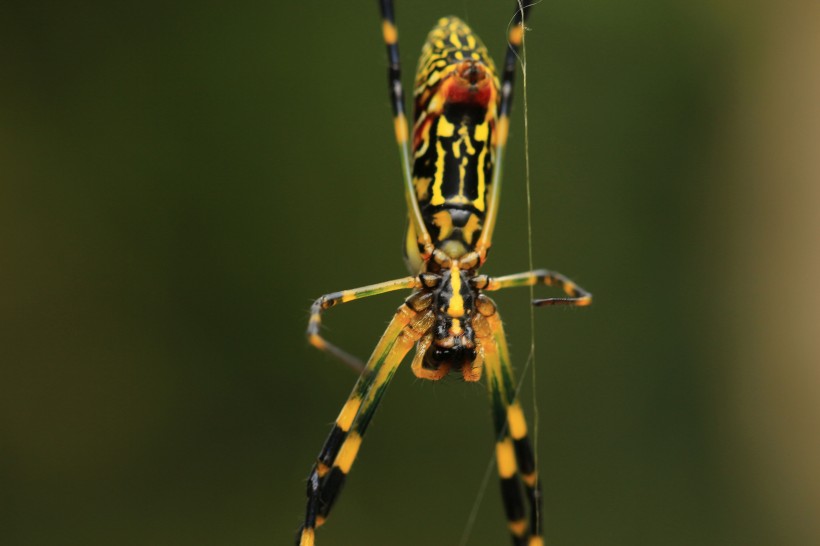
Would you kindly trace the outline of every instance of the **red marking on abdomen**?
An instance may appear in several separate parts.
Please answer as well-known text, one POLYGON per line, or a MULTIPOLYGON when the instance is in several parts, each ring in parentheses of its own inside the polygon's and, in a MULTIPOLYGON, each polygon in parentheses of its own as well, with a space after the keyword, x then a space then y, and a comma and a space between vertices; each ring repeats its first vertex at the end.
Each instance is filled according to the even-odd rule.
MULTIPOLYGON (((413 151, 418 150, 420 144, 423 138, 424 133, 429 130, 430 126, 435 119, 435 117, 428 117, 415 129, 413 137, 413 151)), ((418 112, 418 106, 417 109, 418 112)))
POLYGON ((487 107, 493 95, 492 79, 489 75, 487 69, 482 63, 470 60, 460 63, 451 76, 443 83, 440 91, 444 96, 447 102, 474 104, 478 106, 487 107))

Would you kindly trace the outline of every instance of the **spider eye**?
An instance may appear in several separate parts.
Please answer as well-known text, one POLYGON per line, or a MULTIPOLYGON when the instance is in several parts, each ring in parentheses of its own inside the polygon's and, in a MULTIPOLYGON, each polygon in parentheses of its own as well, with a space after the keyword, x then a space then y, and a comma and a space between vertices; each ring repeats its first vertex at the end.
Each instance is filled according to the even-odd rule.
POLYGON ((434 362, 441 363, 449 358, 450 352, 448 349, 436 348, 431 352, 431 357, 434 362))

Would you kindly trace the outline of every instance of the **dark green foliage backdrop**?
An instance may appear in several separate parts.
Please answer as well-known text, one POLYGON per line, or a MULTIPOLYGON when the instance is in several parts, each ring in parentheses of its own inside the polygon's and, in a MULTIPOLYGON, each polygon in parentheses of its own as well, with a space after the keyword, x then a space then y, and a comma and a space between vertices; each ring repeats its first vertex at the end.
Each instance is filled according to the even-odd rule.
MULTIPOLYGON (((106 3, 10 2, 0 15, 0 224, 2 380, 0 384, 0 532, 6 545, 288 545, 303 512, 304 477, 355 377, 347 369, 309 347, 303 337, 310 301, 320 294, 404 275, 400 249, 406 220, 385 84, 384 55, 376 9, 370 2, 106 3)), ((712 203, 720 169, 726 107, 735 88, 736 56, 759 28, 754 17, 738 22, 730 5, 707 2, 544 2, 535 9, 528 34, 530 135, 535 263, 574 277, 597 297, 587 310, 540 309, 536 317, 538 440, 551 545, 772 544, 773 525, 727 464, 723 401, 726 378, 710 276, 721 248, 711 235, 721 217, 712 203)), ((419 383, 405 367, 397 376, 330 524, 319 533, 320 544, 454 545, 460 537, 492 450, 488 410, 482 385, 419 383)), ((399 2, 398 14, 407 85, 426 31, 441 14, 465 17, 499 60, 511 3, 506 1, 399 2)), ((513 273, 528 268, 522 95, 518 89, 498 235, 486 273, 513 273)), ((332 311, 327 334, 360 355, 368 354, 402 296, 391 295, 332 311)), ((530 344, 528 292, 521 289, 498 296, 520 371, 530 344)), ((507 544, 506 531, 493 479, 469 545, 507 544)), ((527 378, 523 395, 532 416, 532 377, 527 378)))

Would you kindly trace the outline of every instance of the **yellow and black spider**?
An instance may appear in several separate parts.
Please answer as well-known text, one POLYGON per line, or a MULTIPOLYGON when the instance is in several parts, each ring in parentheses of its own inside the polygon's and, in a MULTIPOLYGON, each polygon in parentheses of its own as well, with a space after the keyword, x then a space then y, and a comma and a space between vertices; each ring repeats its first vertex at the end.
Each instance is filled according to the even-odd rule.
POLYGON ((540 270, 494 278, 477 273, 487 256, 498 212, 503 154, 507 138, 517 56, 529 7, 518 8, 508 34, 508 47, 500 83, 493 62, 481 40, 457 17, 440 18, 423 46, 414 88, 415 111, 411 147, 404 107, 393 0, 380 0, 383 36, 387 47, 389 86, 409 216, 404 257, 412 276, 325 295, 314 302, 307 333, 311 344, 342 359, 361 374, 334 425, 308 478, 306 518, 296 540, 300 546, 314 546, 316 528, 325 522, 358 453, 367 428, 388 385, 405 355, 416 345, 411 369, 421 379, 440 380, 451 371, 459 371, 465 381, 478 381, 485 370, 496 435, 497 470, 500 476, 502 497, 514 545, 542 546, 540 484, 522 410, 516 399, 516 388, 503 327, 496 305, 484 292, 517 286, 547 285, 561 287, 568 297, 534 300, 533 305, 590 305, 591 295, 561 274, 540 270), (327 341, 320 334, 322 312, 338 304, 402 289, 414 290, 398 309, 366 365, 327 341))

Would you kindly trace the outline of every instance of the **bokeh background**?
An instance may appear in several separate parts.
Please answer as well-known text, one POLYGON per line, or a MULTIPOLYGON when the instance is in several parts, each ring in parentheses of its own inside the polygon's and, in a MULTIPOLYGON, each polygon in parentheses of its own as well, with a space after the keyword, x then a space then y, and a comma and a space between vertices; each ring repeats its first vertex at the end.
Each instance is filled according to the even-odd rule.
MULTIPOLYGON (((309 303, 321 294, 405 275, 400 251, 406 219, 385 83, 385 62, 376 7, 372 2, 5 2, 0 10, 0 539, 6 545, 288 545, 301 521, 306 473, 355 378, 348 369, 308 346, 304 338, 309 303)), ((584 310, 540 309, 531 333, 527 289, 497 295, 520 371, 535 337, 536 375, 527 372, 522 395, 531 418, 536 408, 548 538, 551 545, 820 545, 819 312, 820 37, 818 4, 804 1, 549 1, 535 8, 527 37, 534 256, 536 264, 569 274, 596 295, 594 306, 584 310)), ((321 544, 458 545, 492 453, 492 435, 483 385, 419 382, 405 367, 393 383, 330 523, 319 534, 321 544)), ((451 13, 466 18, 500 60, 511 3, 505 0, 399 1, 401 46, 408 86, 422 41, 436 18, 451 13)), ((485 272, 498 275, 527 269, 522 96, 519 86, 497 238, 485 272)), ((402 296, 394 294, 336 309, 327 317, 327 335, 358 354, 367 355, 402 296)), ((477 546, 509 543, 493 475, 467 543, 477 546)))

